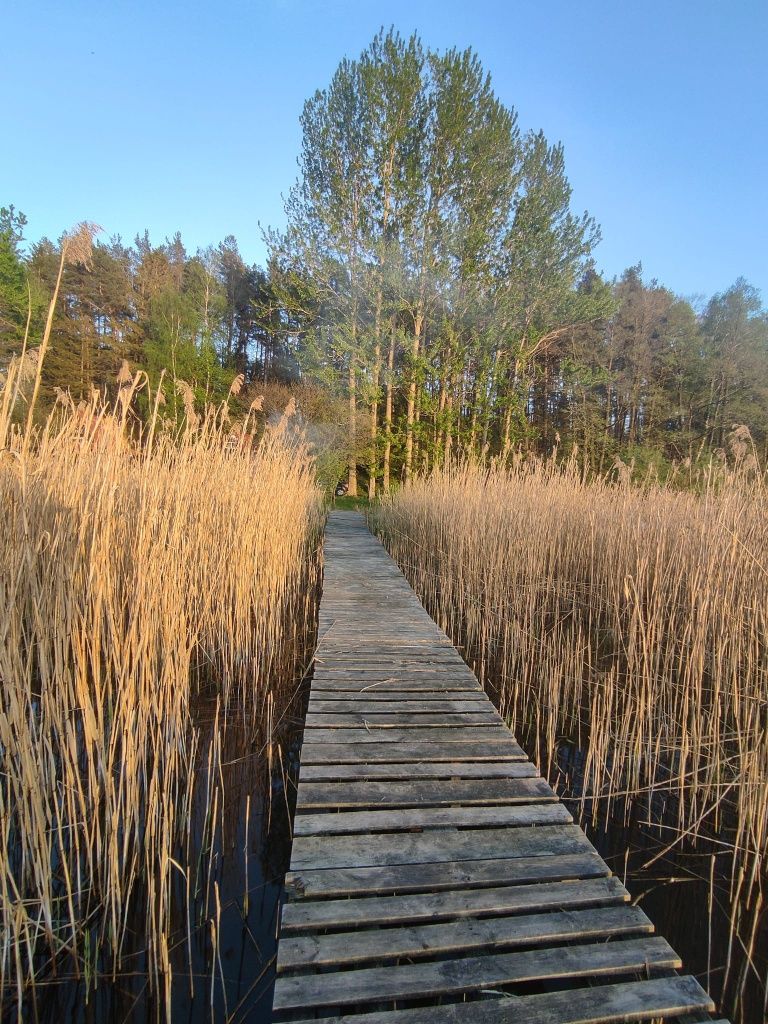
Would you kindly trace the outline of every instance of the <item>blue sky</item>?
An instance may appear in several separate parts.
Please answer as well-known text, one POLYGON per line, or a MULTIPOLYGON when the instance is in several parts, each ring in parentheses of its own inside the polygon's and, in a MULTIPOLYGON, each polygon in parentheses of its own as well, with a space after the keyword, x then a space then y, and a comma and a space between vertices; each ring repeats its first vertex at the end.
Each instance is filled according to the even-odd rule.
POLYGON ((579 4, 562 0, 413 0, 385 3, 372 0, 154 0, 48 0, 0 0, 0 205, 12 202, 29 216, 29 238, 58 234, 77 220, 90 219, 128 240, 146 227, 156 242, 179 229, 190 251, 234 233, 247 261, 264 260, 260 226, 282 224, 282 197, 295 177, 300 138, 298 119, 304 99, 327 83, 341 57, 357 55, 382 24, 419 33, 432 48, 472 45, 491 74, 500 99, 517 109, 522 128, 543 129, 550 141, 563 141, 576 211, 589 210, 603 227, 596 263, 609 277, 640 260, 646 274, 685 296, 713 294, 743 275, 768 298, 768 66, 768 2, 764 0, 584 0, 579 4))

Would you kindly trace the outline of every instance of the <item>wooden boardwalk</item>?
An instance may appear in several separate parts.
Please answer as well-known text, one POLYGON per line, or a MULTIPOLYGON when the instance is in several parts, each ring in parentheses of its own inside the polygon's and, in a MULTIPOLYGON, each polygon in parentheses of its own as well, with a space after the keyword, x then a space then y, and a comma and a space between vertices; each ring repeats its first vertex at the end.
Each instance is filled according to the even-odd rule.
POLYGON ((327 527, 319 642, 302 750, 292 857, 282 918, 274 1001, 275 1021, 343 1020, 348 1024, 437 1024, 443 1022, 545 1024, 656 1020, 708 1021, 714 1005, 693 977, 679 975, 680 959, 637 907, 519 747, 457 651, 425 611, 404 577, 357 513, 334 512, 327 527))

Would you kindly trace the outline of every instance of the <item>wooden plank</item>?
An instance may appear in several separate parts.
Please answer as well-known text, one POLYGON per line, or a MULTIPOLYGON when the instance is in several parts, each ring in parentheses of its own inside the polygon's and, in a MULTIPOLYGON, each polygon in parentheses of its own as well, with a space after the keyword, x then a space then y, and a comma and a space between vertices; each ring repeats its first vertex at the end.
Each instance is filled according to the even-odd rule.
POLYGON ((381 680, 403 681, 411 679, 433 681, 444 678, 451 679, 464 679, 475 682, 475 676, 467 666, 454 665, 448 668, 434 664, 421 666, 411 663, 399 667, 367 665, 366 667, 345 667, 338 663, 329 661, 324 665, 315 669, 313 682, 320 684, 329 681, 338 681, 359 680, 370 682, 381 680))
MULTIPOLYGON (((439 690, 408 692, 375 689, 346 691, 312 690, 309 703, 313 705, 319 702, 335 704, 339 707, 349 704, 363 704, 362 711, 368 706, 384 702, 386 707, 390 704, 411 704, 415 702, 426 705, 434 702, 447 703, 470 702, 477 706, 485 707, 489 705, 487 696, 480 687, 473 689, 443 691, 439 690)), ((456 710, 472 710, 472 708, 457 707, 456 710)))
POLYGON ((357 636, 364 636, 367 641, 379 649, 392 648, 399 643, 403 646, 418 646, 425 653, 450 650, 450 642, 436 630, 434 622, 428 618, 423 608, 410 602, 398 603, 399 592, 404 588, 402 583, 387 594, 379 591, 373 601, 367 601, 359 591, 353 600, 337 606, 326 619, 330 627, 320 638, 317 654, 321 660, 328 655, 326 636, 342 644, 347 644, 357 636))
POLYGON ((517 828, 512 834, 507 828, 460 831, 435 831, 427 833, 398 833, 394 835, 315 837, 295 836, 290 868, 294 872, 309 869, 334 868, 378 867, 408 864, 415 869, 430 863, 548 855, 579 852, 591 847, 582 830, 573 825, 543 825, 517 828))
POLYGON ((483 761, 408 762, 394 763, 310 764, 302 763, 300 774, 300 783, 307 781, 338 780, 383 779, 411 781, 419 779, 486 779, 534 777, 539 774, 531 762, 508 760, 495 762, 483 761))
MULTIPOLYGON (((382 833, 411 832, 415 829, 507 827, 526 827, 538 825, 571 822, 572 818, 564 805, 557 801, 525 804, 463 807, 459 806, 374 810, 355 810, 336 813, 297 813, 294 824, 294 837, 361 834, 372 836, 382 833)), ((510 843, 514 842, 514 836, 509 836, 510 843)))
POLYGON ((473 805, 506 804, 536 800, 553 801, 558 798, 543 778, 508 779, 393 781, 386 782, 370 781, 344 783, 336 782, 314 783, 303 780, 298 789, 297 810, 392 806, 434 806, 456 804, 473 805))
POLYGON ((460 658, 456 661, 443 660, 409 659, 400 663, 391 663, 371 656, 365 662, 356 663, 343 660, 329 659, 321 666, 316 668, 313 673, 313 679, 321 679, 327 676, 334 679, 357 678, 373 681, 376 677, 401 679, 406 678, 415 678, 434 679, 442 677, 465 679, 469 685, 480 683, 471 669, 460 658))
POLYGON ((473 699, 426 698, 402 699, 403 697, 377 694, 370 697, 361 699, 353 696, 333 697, 310 695, 308 711, 312 715, 327 714, 401 714, 406 713, 411 715, 454 714, 479 714, 497 717, 495 710, 488 704, 483 695, 479 699, 475 694, 473 699))
POLYGON ((432 676, 415 677, 415 676, 402 677, 386 676, 364 679, 358 676, 349 678, 327 677, 314 681, 312 685, 313 694, 321 694, 343 692, 362 694, 367 694, 375 690, 388 693, 410 693, 417 694, 431 692, 450 694, 474 689, 486 696, 478 683, 474 688, 471 678, 453 675, 439 674, 432 676))
MULTIPOLYGON (((697 1012, 714 1012, 714 1003, 694 978, 673 976, 647 980, 595 985, 562 991, 520 996, 500 993, 498 997, 429 1007, 327 1017, 323 1018, 324 1024, 443 1024, 507 1024, 615 1024, 667 1019, 697 1012)), ((295 1024, 310 1024, 307 1019, 295 1024)))
POLYGON ((376 712, 372 711, 344 713, 316 713, 311 709, 305 720, 305 728, 330 728, 341 729, 380 728, 393 728, 398 727, 416 729, 449 728, 457 729, 469 726, 484 728, 493 727, 498 728, 500 721, 499 716, 487 711, 476 713, 428 713, 376 712))
POLYGON ((484 741, 481 746, 476 741, 432 742, 423 741, 403 742, 327 743, 304 742, 301 753, 302 762, 308 764, 346 764, 359 763, 425 761, 447 762, 459 760, 496 761, 504 759, 525 761, 525 754, 511 739, 503 741, 484 741))
POLYGON ((280 1010, 343 1006, 410 998, 422 998, 477 991, 483 988, 548 980, 646 972, 655 969, 676 969, 681 965, 678 957, 662 937, 651 937, 594 944, 569 946, 449 960, 432 963, 401 964, 393 967, 364 968, 346 972, 282 977, 275 990, 274 1007, 280 1010))
POLYGON ((372 723, 368 728, 348 729, 344 730, 306 726, 304 733, 304 741, 313 745, 342 743, 350 745, 380 743, 420 743, 422 739, 426 742, 442 745, 450 750, 455 745, 501 744, 519 748, 508 731, 503 726, 496 724, 492 727, 466 727, 458 731, 450 728, 433 727, 429 731, 429 735, 422 737, 415 736, 413 730, 372 723))
POLYGON ((328 641, 322 644, 317 651, 313 661, 313 665, 322 665, 330 661, 365 665, 375 661, 395 665, 423 664, 435 663, 439 665, 452 664, 468 667, 454 647, 435 643, 432 649, 426 648, 422 645, 415 645, 409 649, 403 645, 387 647, 368 642, 362 642, 358 647, 352 648, 334 645, 328 641))
POLYGON ((350 928, 360 925, 370 926, 403 922, 436 921, 450 918, 477 917, 544 910, 548 908, 574 908, 627 902, 630 894, 616 877, 588 877, 608 870, 595 853, 559 857, 544 882, 471 889, 461 888, 459 884, 449 890, 412 894, 316 900, 304 899, 288 902, 283 907, 281 933, 288 934, 326 928, 350 928), (578 879, 574 881, 559 881, 561 874, 578 879))
POLYGON ((371 640, 366 637, 358 638, 358 643, 336 642, 331 637, 327 637, 320 643, 313 663, 323 663, 333 658, 356 660, 364 660, 380 658, 384 660, 425 660, 434 659, 462 665, 466 664, 452 644, 435 640, 429 645, 422 642, 383 643, 371 640))
POLYGON ((282 936, 279 949, 278 972, 324 966, 336 966, 450 954, 464 954, 483 948, 511 948, 530 945, 653 933, 653 925, 639 907, 619 906, 615 907, 561 911, 532 915, 502 916, 478 920, 469 919, 414 926, 337 932, 329 935, 282 936))
POLYGON ((402 657, 395 659, 369 652, 366 656, 353 659, 333 656, 321 645, 313 662, 313 675, 316 679, 326 674, 357 675, 383 674, 430 675, 452 673, 474 677, 472 670, 458 655, 448 657, 424 647, 421 656, 402 657))

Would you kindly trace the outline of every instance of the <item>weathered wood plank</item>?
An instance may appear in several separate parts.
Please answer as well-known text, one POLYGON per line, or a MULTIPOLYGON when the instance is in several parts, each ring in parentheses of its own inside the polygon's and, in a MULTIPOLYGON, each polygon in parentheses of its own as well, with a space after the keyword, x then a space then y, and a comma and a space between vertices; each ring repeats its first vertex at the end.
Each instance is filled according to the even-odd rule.
POLYGON ((345 668, 333 663, 329 662, 321 668, 315 668, 313 681, 319 685, 329 681, 357 681, 374 682, 379 680, 402 681, 412 680, 433 682, 448 679, 452 680, 463 679, 470 683, 475 681, 474 675, 468 667, 452 666, 448 668, 435 665, 420 667, 412 665, 397 667, 370 665, 364 668, 345 668))
MULTIPOLYGON (((613 1024, 668 1019, 685 1014, 714 1011, 714 1003, 694 978, 673 976, 647 980, 595 985, 562 991, 523 996, 508 995, 472 1001, 418 1008, 327 1017, 323 1018, 324 1024, 377 1024, 466 1024, 470 1021, 474 1024, 613 1024)), ((295 1024, 309 1024, 308 1020, 295 1024)))
POLYGON ((436 727, 431 728, 428 735, 421 737, 414 735, 413 731, 396 726, 392 727, 385 724, 372 723, 366 728, 352 728, 343 730, 317 727, 308 724, 304 731, 305 742, 315 745, 324 743, 335 744, 407 743, 425 741, 435 744, 440 744, 449 749, 456 745, 467 745, 502 744, 519 749, 508 730, 497 723, 490 727, 476 727, 468 726, 460 730, 436 727))
POLYGON ((348 714, 352 715, 379 714, 407 714, 411 715, 456 714, 468 714, 483 715, 496 718, 497 714, 484 697, 474 695, 474 699, 422 698, 418 696, 413 699, 402 699, 402 697, 386 695, 383 699, 381 694, 366 698, 351 697, 331 698, 320 694, 310 696, 308 710, 309 714, 348 714))
POLYGON ((312 683, 313 693, 348 693, 367 694, 375 690, 388 693, 411 693, 415 694, 437 692, 448 695, 474 689, 485 696, 479 684, 473 687, 471 678, 454 675, 435 674, 434 676, 411 676, 405 677, 385 676, 364 679, 358 676, 346 678, 324 676, 312 683))
POLYGON ((328 935, 283 936, 280 945, 278 971, 333 965, 337 966, 457 953, 462 955, 481 948, 502 948, 547 943, 557 944, 571 940, 584 940, 653 933, 653 925, 639 907, 620 906, 615 907, 560 911, 534 915, 502 916, 479 920, 466 919, 426 925, 338 932, 328 935))
POLYGON ((463 666, 467 664, 449 643, 437 641, 430 644, 406 641, 387 644, 362 638, 355 646, 348 643, 335 643, 331 637, 325 637, 318 649, 313 664, 322 664, 334 659, 356 661, 363 661, 379 659, 396 661, 425 660, 437 660, 463 666))
POLYGON ((321 701, 325 703, 333 703, 341 707, 348 703, 364 705, 362 711, 367 706, 372 706, 381 702, 403 704, 441 702, 471 702, 477 706, 485 707, 489 704, 487 696, 482 689, 411 691, 390 691, 378 689, 356 690, 317 690, 313 688, 310 700, 311 705, 321 701))
POLYGON ((488 987, 546 980, 625 974, 655 969, 675 969, 681 966, 679 958, 663 938, 651 937, 585 945, 577 945, 448 960, 432 963, 402 964, 392 967, 366 968, 340 973, 288 976, 282 978, 275 991, 274 1007, 282 1010, 352 1005, 408 998, 421 998, 476 991, 488 987))
POLYGON ((287 902, 283 908, 281 934, 328 928, 347 928, 404 922, 435 921, 448 918, 479 917, 544 910, 548 908, 571 908, 627 903, 630 895, 618 879, 599 875, 607 870, 595 853, 559 857, 543 882, 462 890, 459 883, 449 890, 400 895, 317 900, 303 899, 287 902), (578 881, 560 881, 561 873, 578 881))
POLYGON ((302 748, 302 761, 307 764, 341 764, 386 762, 475 760, 473 761, 525 760, 525 755, 515 742, 508 740, 483 741, 482 746, 475 741, 433 742, 424 741, 398 742, 321 743, 305 742, 302 748))
POLYGON ((435 831, 428 833, 399 833, 395 835, 319 837, 295 836, 290 871, 325 868, 381 867, 402 864, 421 867, 428 863, 549 855, 579 852, 591 847, 582 830, 573 825, 542 825, 528 828, 477 829, 462 831, 435 831))
POLYGON ((539 774, 529 761, 447 761, 443 762, 407 761, 396 763, 302 764, 300 774, 300 784, 306 781, 375 779, 406 780, 431 779, 486 779, 534 777, 539 774))
MULTIPOLYGON (((454 649, 436 645, 432 648, 421 645, 407 649, 388 650, 370 645, 353 653, 336 653, 324 642, 314 656, 313 664, 314 668, 337 667, 347 667, 353 670, 360 668, 364 669, 384 665, 391 667, 437 669, 443 670, 446 666, 455 667, 463 671, 469 670, 468 666, 454 649)), ((349 613, 357 618, 357 612, 353 610, 349 613)))
POLYGON ((377 712, 373 711, 346 713, 315 713, 311 709, 305 720, 305 728, 359 729, 364 728, 399 728, 420 729, 449 728, 458 729, 470 726, 485 728, 491 727, 498 728, 500 721, 499 717, 487 711, 476 713, 427 713, 377 712))
POLYGON ((563 839, 550 845, 557 852, 549 853, 466 860, 413 864, 312 869, 304 867, 292 870, 287 874, 285 884, 287 893, 292 897, 324 897, 365 896, 378 893, 391 894, 439 893, 456 888, 514 885, 536 882, 543 879, 551 880, 605 876, 610 870, 587 843, 569 842, 563 839), (592 871, 586 867, 591 857, 592 871))
POLYGON ((294 825, 294 837, 363 834, 373 836, 379 833, 411 832, 415 829, 454 828, 519 827, 571 822, 572 817, 563 804, 556 801, 524 804, 464 807, 459 806, 374 810, 354 810, 335 813, 296 813, 294 825))
POLYGON ((356 807, 415 806, 435 806, 455 804, 472 805, 523 803, 533 800, 553 801, 557 799, 547 782, 540 778, 522 779, 439 780, 396 782, 365 781, 354 783, 327 782, 323 783, 302 782, 298 790, 297 811, 316 809, 340 809, 356 807))

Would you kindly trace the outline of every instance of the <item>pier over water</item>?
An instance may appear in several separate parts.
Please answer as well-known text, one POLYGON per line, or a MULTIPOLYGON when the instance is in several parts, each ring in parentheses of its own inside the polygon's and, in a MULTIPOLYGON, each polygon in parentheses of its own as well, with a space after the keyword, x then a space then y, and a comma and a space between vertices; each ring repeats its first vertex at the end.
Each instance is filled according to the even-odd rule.
POLYGON ((715 1005, 694 978, 680 973, 680 959, 615 877, 512 736, 470 669, 421 604, 405 578, 357 513, 333 512, 328 521, 318 644, 302 750, 292 855, 281 925, 274 1004, 275 1021, 343 1020, 348 1024, 438 1024, 462 1021, 483 1024, 603 1024, 628 1021, 710 1021, 715 1005))

